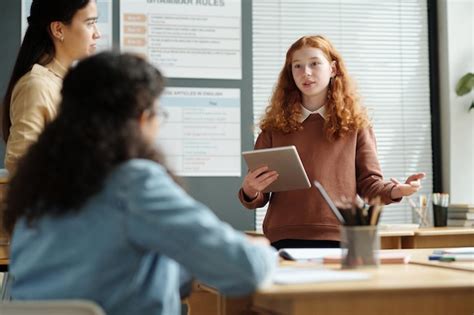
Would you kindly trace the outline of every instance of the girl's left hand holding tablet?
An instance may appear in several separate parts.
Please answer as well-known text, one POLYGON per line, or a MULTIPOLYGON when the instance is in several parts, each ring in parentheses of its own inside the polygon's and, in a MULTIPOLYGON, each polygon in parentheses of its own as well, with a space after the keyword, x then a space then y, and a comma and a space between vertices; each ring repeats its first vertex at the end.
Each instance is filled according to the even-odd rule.
POLYGON ((397 185, 392 189, 391 193, 391 197, 393 200, 401 198, 407 196, 409 196, 421 189, 421 179, 425 178, 425 173, 416 173, 411 175, 406 179, 405 183, 400 183, 396 178, 391 178, 391 181, 397 185))

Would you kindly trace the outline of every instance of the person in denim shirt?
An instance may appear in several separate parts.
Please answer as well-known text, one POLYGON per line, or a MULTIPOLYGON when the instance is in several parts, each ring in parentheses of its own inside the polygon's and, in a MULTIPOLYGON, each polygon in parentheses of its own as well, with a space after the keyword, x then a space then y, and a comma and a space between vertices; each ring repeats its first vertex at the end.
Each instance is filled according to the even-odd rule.
POLYGON ((269 282, 277 262, 277 254, 264 238, 252 239, 222 222, 204 205, 196 201, 185 192, 164 165, 162 157, 154 145, 159 125, 160 110, 157 100, 163 88, 163 79, 158 70, 139 57, 126 54, 102 53, 79 62, 65 77, 59 115, 46 129, 20 162, 18 170, 12 179, 3 218, 4 227, 12 235, 10 272, 13 277, 12 298, 20 300, 63 299, 88 299, 97 302, 109 314, 180 314, 180 298, 189 292, 192 277, 216 288, 226 295, 244 295, 269 282))

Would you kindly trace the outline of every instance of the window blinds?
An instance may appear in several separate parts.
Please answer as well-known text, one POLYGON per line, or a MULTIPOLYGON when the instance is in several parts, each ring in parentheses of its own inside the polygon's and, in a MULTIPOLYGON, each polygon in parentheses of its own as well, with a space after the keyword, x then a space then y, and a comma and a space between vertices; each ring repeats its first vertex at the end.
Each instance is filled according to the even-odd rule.
MULTIPOLYGON (((270 0, 252 0, 253 24, 253 91, 254 123, 258 125, 269 99, 280 70, 284 63, 285 54, 289 46, 301 36, 312 34, 320 34, 329 38, 342 55, 348 69, 358 87, 364 105, 369 109, 377 139, 379 160, 386 180, 394 177, 403 180, 412 173, 423 170, 427 175, 420 193, 427 194, 432 191, 432 162, 430 112, 427 0, 304 0, 292 1, 270 0)), ((407 201, 385 207, 381 223, 409 223, 416 222, 407 201)), ((257 231, 261 228, 266 208, 257 209, 256 220, 257 231)), ((260 131, 256 128, 255 139, 260 131)))

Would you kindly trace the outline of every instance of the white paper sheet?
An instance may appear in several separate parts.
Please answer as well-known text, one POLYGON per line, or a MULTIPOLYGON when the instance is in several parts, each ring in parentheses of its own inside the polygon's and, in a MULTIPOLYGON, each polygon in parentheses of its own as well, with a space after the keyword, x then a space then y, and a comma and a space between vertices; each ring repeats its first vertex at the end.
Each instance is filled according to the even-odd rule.
POLYGON ((174 1, 140 0, 120 0, 120 50, 137 53, 144 56, 161 70, 167 77, 188 78, 226 79, 242 79, 241 0, 194 1, 190 0, 174 1))
POLYGON ((272 281, 276 284, 295 284, 312 283, 329 282, 352 281, 358 281, 370 279, 370 274, 360 272, 344 271, 338 271, 323 269, 306 268, 296 267, 279 267, 276 271, 272 281))
POLYGON ((340 256, 342 252, 340 248, 284 248, 279 251, 280 255, 284 258, 294 260, 312 260, 321 261, 326 256, 333 256, 338 255, 340 256))
POLYGON ((458 248, 450 248, 434 250, 433 253, 434 254, 456 254, 473 255, 474 253, 474 247, 460 247, 458 248))
POLYGON ((240 137, 241 133, 240 118, 240 89, 196 88, 167 87, 160 100, 160 104, 169 113, 169 118, 161 127, 159 132, 158 143, 165 155, 169 167, 180 176, 241 176, 241 144, 240 137))

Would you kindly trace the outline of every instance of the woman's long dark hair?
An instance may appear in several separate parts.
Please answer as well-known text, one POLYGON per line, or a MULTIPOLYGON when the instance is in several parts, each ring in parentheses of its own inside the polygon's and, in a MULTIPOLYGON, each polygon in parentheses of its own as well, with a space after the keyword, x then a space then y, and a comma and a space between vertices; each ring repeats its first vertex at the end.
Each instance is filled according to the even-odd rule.
POLYGON ((19 51, 3 100, 2 121, 3 140, 7 142, 11 127, 10 114, 10 105, 13 90, 18 80, 24 75, 29 72, 35 63, 46 65, 55 57, 55 50, 50 29, 50 24, 55 21, 59 21, 65 24, 69 24, 77 11, 83 8, 88 4, 90 0, 33 0, 28 19, 28 26, 19 51))
POLYGON ((3 215, 3 224, 6 231, 11 233, 18 218, 25 217, 30 224, 45 214, 58 215, 78 210, 87 199, 101 191, 106 177, 118 164, 133 158, 143 158, 163 163, 159 152, 144 138, 139 125, 139 119, 145 110, 154 112, 154 104, 164 88, 164 80, 159 71, 139 56, 106 52, 87 58, 77 64, 66 76, 63 83, 62 98, 57 118, 47 126, 37 141, 20 161, 16 172, 11 180, 6 200, 6 208, 3 215))

